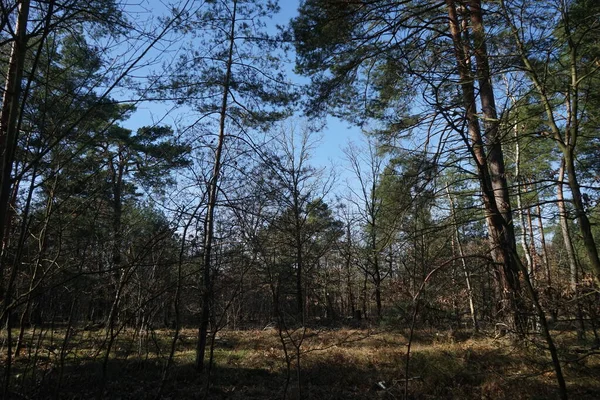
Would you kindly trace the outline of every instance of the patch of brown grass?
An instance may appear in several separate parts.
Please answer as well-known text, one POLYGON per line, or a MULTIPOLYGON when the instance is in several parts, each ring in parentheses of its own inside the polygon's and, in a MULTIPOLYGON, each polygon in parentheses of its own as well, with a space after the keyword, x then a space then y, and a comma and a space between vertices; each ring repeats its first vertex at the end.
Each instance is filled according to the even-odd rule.
MULTIPOLYGON (((535 340, 516 344, 504 339, 459 337, 445 332, 418 332, 412 345, 409 375, 405 376, 407 337, 403 332, 341 329, 337 330, 298 330, 290 335, 296 342, 303 337, 300 349, 300 373, 297 374, 292 345, 289 336, 285 339, 292 359, 287 398, 341 399, 402 398, 408 377, 408 394, 415 399, 544 399, 557 397, 556 384, 548 356, 541 343, 535 340)), ((196 330, 181 331, 174 364, 169 372, 169 379, 165 387, 165 398, 189 399, 202 397, 210 378, 209 399, 269 399, 282 397, 288 378, 283 348, 277 330, 220 331, 215 341, 214 364, 209 377, 199 374, 193 369, 196 330)), ((95 396, 100 378, 101 357, 92 357, 98 350, 101 332, 83 332, 74 336, 62 368, 63 377, 62 386, 56 390, 60 367, 55 345, 63 338, 60 332, 54 332, 54 344, 42 339, 37 359, 33 360, 24 353, 15 363, 15 390, 39 399, 54 397, 69 399, 95 396)), ((140 351, 140 343, 131 332, 124 332, 117 342, 109 363, 109 378, 104 394, 105 398, 137 399, 154 398, 163 373, 172 338, 172 331, 154 331, 156 338, 140 351)), ((571 397, 579 399, 600 399, 600 354, 583 353, 573 336, 563 335, 557 341, 564 364, 564 371, 571 397)))

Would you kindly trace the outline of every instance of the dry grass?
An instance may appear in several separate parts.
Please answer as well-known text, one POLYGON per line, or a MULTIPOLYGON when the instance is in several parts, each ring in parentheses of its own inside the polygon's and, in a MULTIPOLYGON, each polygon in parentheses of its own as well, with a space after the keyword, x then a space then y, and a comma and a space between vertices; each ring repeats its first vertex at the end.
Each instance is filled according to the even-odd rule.
MULTIPOLYGON (((458 337, 445 333, 417 332, 412 350, 408 384, 409 399, 557 399, 556 386, 548 355, 538 341, 515 344, 505 339, 458 337)), ((297 331, 292 336, 296 341, 302 336, 300 375, 293 364, 287 398, 336 399, 403 399, 406 381, 405 370, 407 338, 402 332, 339 329, 297 331)), ((14 391, 32 398, 52 398, 79 399, 97 397, 100 386, 102 357, 100 332, 79 331, 74 335, 61 368, 59 344, 63 335, 57 331, 41 338, 36 349, 26 348, 14 364, 14 391), (61 371, 63 377, 59 386, 61 371)), ((222 331, 217 336, 208 399, 275 399, 283 397, 287 378, 285 357, 277 330, 261 331, 222 331)), ((134 399, 155 398, 159 386, 170 344, 171 331, 159 331, 147 341, 141 341, 131 332, 123 333, 115 345, 108 367, 108 381, 104 389, 104 397, 112 399, 134 399)), ((574 399, 600 399, 600 353, 586 353, 586 345, 576 345, 571 334, 563 334, 558 341, 570 395, 574 399)), ((178 343, 176 356, 164 392, 164 399, 183 399, 202 398, 206 388, 206 375, 198 375, 193 368, 195 339, 195 330, 184 330, 178 343)), ((288 350, 295 351, 292 343, 288 340, 288 350)))

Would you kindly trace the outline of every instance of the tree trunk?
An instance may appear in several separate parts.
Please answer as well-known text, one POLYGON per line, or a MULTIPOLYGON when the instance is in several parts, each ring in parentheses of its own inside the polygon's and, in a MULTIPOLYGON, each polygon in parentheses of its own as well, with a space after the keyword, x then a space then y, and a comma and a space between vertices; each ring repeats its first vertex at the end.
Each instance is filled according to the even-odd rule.
POLYGON ((109 155, 109 168, 112 174, 113 215, 112 216, 112 263, 111 268, 116 288, 113 302, 106 321, 106 329, 111 330, 113 329, 126 279, 125 278, 127 271, 122 270, 122 257, 121 253, 122 239, 122 217, 123 201, 122 197, 123 185, 123 181, 125 170, 125 160, 122 145, 118 144, 118 153, 116 156, 116 164, 109 155))
POLYGON ((232 13, 231 24, 229 35, 229 47, 228 51, 225 76, 223 84, 223 93, 220 112, 218 142, 216 147, 213 170, 208 186, 208 201, 205 221, 204 226, 204 233, 202 265, 203 269, 202 292, 202 311, 197 344, 195 366, 197 371, 203 372, 204 368, 204 361, 207 341, 208 329, 210 318, 210 309, 213 295, 211 279, 212 251, 214 231, 214 216, 218 195, 218 186, 222 160, 221 161, 225 138, 225 122, 226 122, 232 71, 233 57, 235 38, 235 30, 237 6, 237 0, 234 0, 232 13))
POLYGON ((572 291, 576 293, 577 285, 577 262, 573 244, 571 239, 570 228, 568 222, 568 214, 565 202, 563 190, 564 178, 564 172, 565 162, 564 164, 564 157, 561 162, 557 184, 557 203, 559 211, 559 217, 562 236, 569 264, 570 278, 570 286, 572 291))
MULTIPOLYGON (((4 252, 5 233, 10 223, 9 201, 12 193, 11 175, 13 166, 18 135, 17 127, 20 113, 20 104, 22 88, 22 80, 28 39, 27 34, 27 28, 30 0, 21 0, 18 9, 18 15, 15 30, 15 36, 13 41, 0 112, 0 228, 0 243, 4 252)), ((3 278, 3 262, 0 262, 0 278, 3 278)))
POLYGON ((564 161, 568 177, 568 182, 572 197, 572 202, 577 219, 584 245, 590 264, 596 285, 600 288, 600 259, 592 231, 591 226, 583 201, 579 183, 577 179, 573 154, 572 150, 564 157, 564 161))
POLYGON ((475 308, 472 288, 470 276, 466 263, 464 251, 462 245, 460 238, 460 232, 458 227, 458 223, 455 211, 454 202, 450 193, 448 186, 446 186, 446 190, 450 205, 450 210, 452 218, 452 222, 455 228, 454 236, 455 236, 465 278, 467 289, 469 305, 470 312, 473 325, 473 331, 478 333, 479 329, 479 325, 475 308))
POLYGON ((550 265, 546 243, 544 229, 541 207, 539 203, 536 206, 538 227, 540 234, 541 249, 546 276, 546 283, 548 287, 552 287, 552 281, 551 274, 550 265))
POLYGON ((530 242, 530 255, 532 259, 532 263, 531 270, 529 275, 532 282, 535 287, 535 281, 537 278, 537 270, 539 269, 538 256, 535 245, 535 239, 531 212, 531 208, 529 206, 527 209, 527 221, 529 230, 530 242))
POLYGON ((376 306, 377 318, 381 320, 382 314, 382 308, 381 287, 381 278, 379 270, 379 268, 376 269, 375 280, 375 294, 376 306))
POLYGON ((585 326, 581 302, 579 296, 577 262, 576 254, 574 248, 571 238, 570 229, 568 222, 568 212, 566 206, 563 192, 565 163, 563 158, 560 166, 557 183, 557 203, 559 211, 559 217, 561 232, 569 266, 569 276, 570 290, 575 297, 576 301, 578 325, 577 334, 579 340, 583 340, 585 336, 585 326))
POLYGON ((450 31, 454 44, 454 48, 465 110, 465 117, 468 123, 468 139, 463 133, 463 138, 475 162, 486 214, 486 220, 492 246, 492 254, 495 262, 501 266, 497 270, 502 288, 503 309, 507 312, 505 318, 508 324, 518 332, 523 332, 523 327, 518 316, 519 309, 518 300, 520 292, 519 275, 519 268, 515 260, 516 244, 510 204, 504 170, 504 162, 498 130, 495 103, 489 73, 480 6, 480 1, 469 1, 471 21, 473 27, 475 48, 474 52, 477 63, 477 77, 484 118, 487 122, 485 133, 489 154, 486 153, 475 102, 476 98, 474 81, 470 68, 470 58, 468 41, 462 38, 467 35, 466 31, 462 32, 454 0, 446 0, 449 18, 450 31))
POLYGON ((529 250, 529 246, 527 242, 527 237, 525 223, 525 218, 521 191, 522 187, 521 182, 522 181, 520 173, 520 147, 518 133, 518 126, 515 122, 514 130, 515 144, 515 177, 517 181, 517 193, 516 191, 517 206, 521 229, 521 246, 526 259, 528 273, 532 276, 533 266, 533 261, 529 250))
POLYGON ((302 222, 301 220, 299 195, 296 184, 294 184, 294 218, 296 262, 296 287, 297 317, 299 322, 304 326, 305 318, 305 299, 303 287, 304 262, 303 253, 302 222))
POLYGON ((22 0, 19 5, 14 38, 11 51, 0 113, 0 247, 0 299, 2 318, 0 318, 0 324, 6 323, 7 334, 6 341, 7 357, 4 362, 5 368, 3 394, 7 399, 10 386, 10 380, 12 361, 11 313, 8 307, 10 303, 12 283, 16 274, 17 265, 14 265, 6 288, 4 288, 6 259, 5 246, 7 238, 6 234, 10 229, 11 221, 9 205, 13 187, 11 177, 17 143, 19 115, 21 111, 20 103, 21 95, 21 85, 24 69, 25 57, 27 50, 27 26, 30 0, 22 0))
POLYGON ((351 270, 352 270, 352 245, 351 226, 349 221, 346 226, 347 248, 347 252, 345 260, 346 279, 347 291, 347 302, 350 308, 350 315, 354 318, 356 315, 356 308, 355 301, 353 293, 353 286, 351 270))

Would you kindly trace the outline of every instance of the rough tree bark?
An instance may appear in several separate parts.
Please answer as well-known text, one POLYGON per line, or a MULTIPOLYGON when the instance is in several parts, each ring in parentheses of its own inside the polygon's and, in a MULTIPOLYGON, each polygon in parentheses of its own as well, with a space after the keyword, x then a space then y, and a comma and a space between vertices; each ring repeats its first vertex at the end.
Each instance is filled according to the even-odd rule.
POLYGON ((11 287, 16 275, 16 265, 13 266, 6 289, 4 283, 6 261, 5 246, 7 238, 5 234, 9 229, 10 223, 10 215, 9 204, 13 186, 11 180, 18 134, 18 118, 21 111, 20 103, 21 95, 21 85, 24 69, 25 57, 27 50, 27 28, 30 0, 22 0, 19 4, 17 17, 5 85, 0 112, 0 246, 2 246, 0 254, 0 300, 2 317, 0 321, 1 325, 6 319, 7 333, 7 357, 5 363, 4 389, 3 387, 4 398, 8 397, 12 361, 11 336, 11 317, 8 307, 11 296, 11 287))
MULTIPOLYGON (((450 31, 453 42, 465 110, 465 118, 467 122, 468 137, 463 137, 475 162, 484 205, 494 261, 500 266, 497 271, 502 287, 503 310, 508 324, 519 333, 523 328, 518 316, 519 307, 517 303, 520 294, 519 269, 516 258, 516 243, 504 166, 504 162, 498 126, 495 102, 489 72, 481 12, 480 1, 469 1, 469 11, 473 34, 474 49, 470 49, 467 30, 462 29, 457 10, 457 3, 453 0, 446 0, 450 31), (476 106, 475 79, 479 85, 479 93, 484 121, 486 145, 481 130, 480 120, 476 106), (474 52, 477 65, 476 75, 474 78, 470 65, 470 52, 474 52)), ((466 10, 461 7, 461 14, 467 14, 466 10)))

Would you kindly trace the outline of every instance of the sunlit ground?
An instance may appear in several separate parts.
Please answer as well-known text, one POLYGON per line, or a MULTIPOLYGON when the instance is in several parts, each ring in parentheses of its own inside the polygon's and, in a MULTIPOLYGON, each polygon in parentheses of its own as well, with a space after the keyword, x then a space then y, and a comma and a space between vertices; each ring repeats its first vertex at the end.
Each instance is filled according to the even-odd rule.
MULTIPOLYGON (((554 375, 549 356, 537 339, 516 344, 507 339, 481 335, 474 337, 467 333, 420 331, 415 333, 407 376, 406 369, 407 335, 401 331, 351 330, 300 330, 284 336, 289 362, 289 372, 281 338, 275 329, 243 331, 221 331, 216 336, 209 386, 206 374, 200 375, 194 369, 195 347, 195 330, 183 330, 178 341, 174 361, 163 387, 162 397, 166 399, 195 399, 204 397, 214 399, 271 399, 286 398, 339 399, 404 398, 405 391, 411 399, 551 399, 558 397, 554 375), (300 370, 296 368, 296 356, 300 353, 300 370)), ((101 392, 106 399, 156 399, 172 341, 172 332, 164 330, 141 336, 132 331, 122 332, 114 344, 107 366, 106 382, 102 385, 104 331, 74 330, 68 343, 63 347, 64 329, 43 332, 27 331, 27 343, 14 363, 12 389, 15 398, 41 398, 84 399, 97 397, 101 392)), ((591 342, 577 343, 572 332, 555 334, 561 357, 570 397, 574 399, 600 399, 600 352, 592 350, 591 342)))

